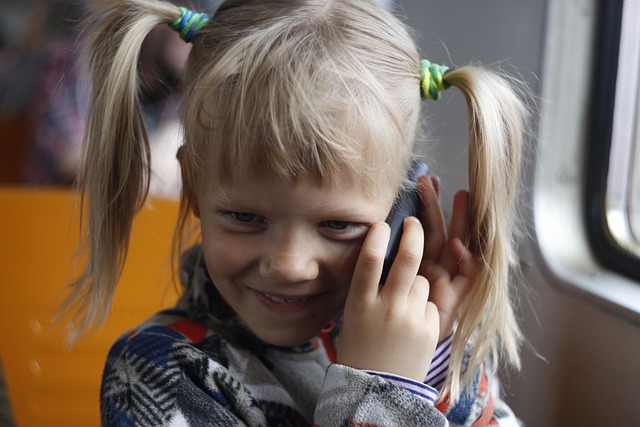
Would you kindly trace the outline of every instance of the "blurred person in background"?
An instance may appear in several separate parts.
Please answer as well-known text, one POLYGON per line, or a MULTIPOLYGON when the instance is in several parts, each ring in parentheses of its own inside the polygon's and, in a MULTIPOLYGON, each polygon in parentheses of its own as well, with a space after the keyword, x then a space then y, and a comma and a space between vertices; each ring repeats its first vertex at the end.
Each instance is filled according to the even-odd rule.
POLYGON ((86 89, 78 58, 78 48, 75 43, 79 33, 77 24, 80 20, 83 8, 82 2, 71 0, 57 0, 53 2, 40 2, 29 10, 26 22, 25 38, 30 40, 31 50, 37 58, 37 62, 30 75, 21 76, 23 80, 29 80, 33 92, 27 102, 26 112, 30 126, 30 132, 26 148, 27 152, 25 168, 22 177, 25 183, 33 185, 66 186, 74 182, 84 129, 83 120, 86 107, 84 94, 86 89))
MULTIPOLYGON (((79 56, 82 34, 78 25, 84 12, 84 0, 41 1, 29 11, 24 30, 25 38, 20 58, 1 68, 0 103, 14 110, 25 110, 29 130, 24 149, 26 157, 21 179, 23 183, 35 186, 69 186, 74 183, 81 156, 87 104, 86 95, 88 91, 86 71, 79 56)), ((175 32, 165 27, 158 27, 150 33, 144 43, 140 59, 140 71, 142 75, 143 114, 149 130, 152 170, 150 193, 157 196, 173 197, 178 195, 180 184, 178 165, 175 155, 179 144, 179 109, 178 96, 184 64, 191 46, 183 42, 175 32)))

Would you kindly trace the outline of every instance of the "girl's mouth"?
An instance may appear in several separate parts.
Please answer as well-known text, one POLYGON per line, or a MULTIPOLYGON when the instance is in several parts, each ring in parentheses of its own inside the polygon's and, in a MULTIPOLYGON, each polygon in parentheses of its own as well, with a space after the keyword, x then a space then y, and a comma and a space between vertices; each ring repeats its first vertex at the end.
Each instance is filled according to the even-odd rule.
POLYGON ((291 314, 308 310, 313 304, 315 297, 311 295, 301 296, 274 294, 262 292, 255 290, 253 292, 256 298, 264 307, 273 312, 281 314, 291 314))
POLYGON ((279 296, 266 293, 262 293, 265 297, 276 303, 297 303, 302 302, 307 300, 308 298, 307 296, 301 297, 279 296))

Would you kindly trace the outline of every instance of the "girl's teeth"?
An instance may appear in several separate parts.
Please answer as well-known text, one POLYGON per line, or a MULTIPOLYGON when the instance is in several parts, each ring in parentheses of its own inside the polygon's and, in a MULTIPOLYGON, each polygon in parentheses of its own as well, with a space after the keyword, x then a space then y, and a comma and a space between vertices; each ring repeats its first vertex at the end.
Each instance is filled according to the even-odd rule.
POLYGON ((272 301, 278 303, 295 303, 300 302, 306 300, 306 297, 298 298, 297 299, 283 298, 267 294, 264 294, 272 301))

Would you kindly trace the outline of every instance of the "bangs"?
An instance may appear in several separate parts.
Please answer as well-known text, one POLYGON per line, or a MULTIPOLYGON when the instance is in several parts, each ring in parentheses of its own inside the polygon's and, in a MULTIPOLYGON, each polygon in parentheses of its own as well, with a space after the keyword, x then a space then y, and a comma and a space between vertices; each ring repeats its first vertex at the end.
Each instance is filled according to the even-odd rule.
POLYGON ((373 192, 380 185, 401 182, 408 167, 414 141, 419 91, 414 89, 407 95, 408 80, 416 79, 416 73, 405 64, 374 59, 368 62, 362 59, 371 56, 370 46, 360 46, 336 32, 335 24, 317 18, 314 22, 283 23, 287 30, 266 21, 258 30, 239 34, 238 38, 221 47, 214 41, 209 45, 204 34, 203 41, 208 47, 221 50, 207 68, 201 68, 194 80, 199 82, 185 92, 185 138, 194 156, 200 154, 198 176, 205 172, 210 179, 222 183, 248 173, 257 176, 276 176, 293 182, 308 179, 320 182, 338 183, 344 178, 357 180, 373 192))

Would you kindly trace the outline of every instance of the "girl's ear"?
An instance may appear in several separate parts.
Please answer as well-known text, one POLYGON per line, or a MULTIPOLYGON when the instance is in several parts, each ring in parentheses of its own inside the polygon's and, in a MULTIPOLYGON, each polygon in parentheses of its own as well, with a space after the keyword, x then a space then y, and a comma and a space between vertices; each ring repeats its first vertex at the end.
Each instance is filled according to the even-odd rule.
POLYGON ((193 183, 187 179, 187 175, 186 170, 184 164, 184 147, 182 146, 178 149, 176 157, 180 165, 181 175, 183 186, 183 197, 186 198, 189 207, 197 218, 200 218, 200 212, 199 205, 196 193, 192 187, 193 183))

